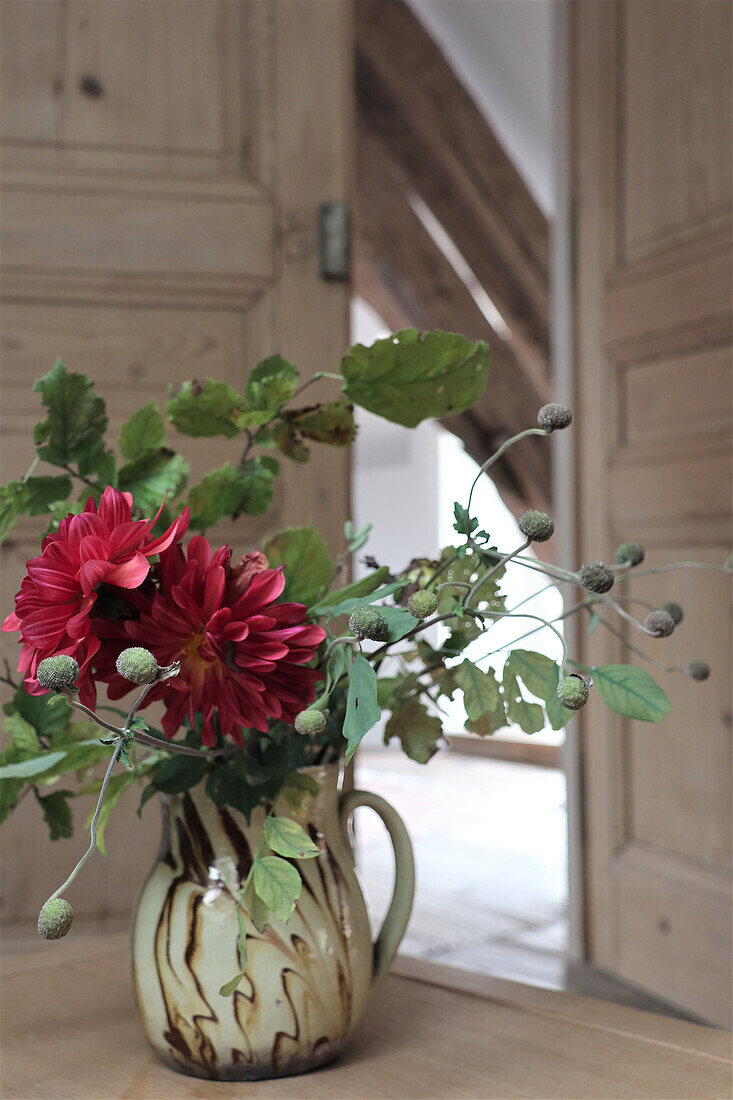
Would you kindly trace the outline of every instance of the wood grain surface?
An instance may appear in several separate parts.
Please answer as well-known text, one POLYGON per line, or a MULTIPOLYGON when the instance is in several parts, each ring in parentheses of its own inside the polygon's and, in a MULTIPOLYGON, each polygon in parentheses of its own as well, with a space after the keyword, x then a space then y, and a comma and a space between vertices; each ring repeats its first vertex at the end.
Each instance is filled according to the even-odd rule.
MULTIPOLYGON (((617 1006, 459 971, 416 960, 401 959, 392 975, 375 991, 360 1028, 345 1055, 335 1065, 306 1076, 246 1085, 249 1098, 376 1098, 394 1100, 409 1098, 604 1098, 694 1098, 698 1100, 730 1097, 733 1072, 729 1034, 617 1006)), ((173 1100, 231 1095, 236 1087, 178 1076, 157 1063, 145 1042, 132 1004, 126 936, 115 936, 84 943, 49 944, 5 961, 3 970, 1 1094, 5 1100, 173 1100)))

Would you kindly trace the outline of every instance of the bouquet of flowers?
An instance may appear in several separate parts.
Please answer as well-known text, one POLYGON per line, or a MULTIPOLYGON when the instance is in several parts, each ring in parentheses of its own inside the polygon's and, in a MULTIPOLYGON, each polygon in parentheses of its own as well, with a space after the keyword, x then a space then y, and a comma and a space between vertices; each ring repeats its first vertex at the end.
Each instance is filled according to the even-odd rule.
MULTIPOLYGON (((462 697, 466 729, 482 738, 511 723, 528 733, 561 726, 593 696, 628 718, 659 723, 670 708, 665 692, 639 664, 586 667, 570 659, 559 628, 519 605, 507 608, 500 586, 507 568, 538 570, 551 582, 580 592, 559 619, 580 614, 614 632, 635 655, 645 655, 626 635, 669 636, 683 617, 676 602, 657 608, 636 597, 609 594, 620 581, 644 575, 644 548, 630 541, 617 548, 611 562, 588 561, 572 572, 544 562, 530 549, 552 538, 552 518, 532 509, 519 517, 520 545, 500 549, 492 543, 490 518, 473 515, 472 498, 454 503, 455 539, 435 559, 417 557, 402 567, 366 559, 366 576, 347 584, 350 564, 370 535, 346 522, 343 547, 335 558, 315 528, 286 528, 235 560, 230 546, 212 546, 205 533, 224 519, 263 514, 270 505, 281 458, 307 463, 310 443, 347 447, 355 440, 354 404, 411 429, 424 419, 470 408, 488 382, 488 347, 455 334, 406 332, 348 351, 337 374, 320 373, 301 383, 295 366, 276 355, 252 369, 242 396, 224 381, 190 381, 168 396, 165 416, 150 402, 124 422, 113 450, 108 444, 106 406, 88 379, 58 364, 34 385, 48 415, 35 429, 36 459, 26 475, 0 489, 0 534, 4 537, 22 515, 37 516, 45 528, 40 554, 29 561, 16 601, 2 628, 20 642, 19 682, 6 659, 4 680, 14 693, 4 709, 6 741, 0 757, 0 821, 32 794, 55 840, 72 835, 70 799, 96 793, 88 849, 71 874, 40 909, 39 932, 55 940, 69 930, 74 911, 63 895, 96 847, 104 853, 104 829, 112 808, 126 789, 142 783, 141 809, 154 794, 177 794, 203 783, 211 801, 250 816, 256 806, 268 808, 261 843, 237 903, 263 928, 271 912, 287 921, 302 884, 293 860, 315 857, 319 850, 298 823, 268 812, 281 796, 296 810, 315 782, 301 767, 351 758, 367 732, 388 713, 383 740, 397 740, 411 759, 427 764, 443 739, 441 704, 462 697), (547 626, 557 641, 557 658, 514 646, 499 676, 484 657, 467 658, 465 648, 508 616, 527 627, 518 641, 547 626), (168 424, 182 437, 229 437, 238 455, 187 490, 188 462, 167 440, 168 424), (298 405, 299 394, 325 377, 339 379, 343 395, 336 401, 298 405), (162 716, 158 729, 142 715, 155 701, 162 716), (36 472, 40 462, 57 472, 36 472)), ((507 441, 479 468, 476 483, 511 444, 568 428, 573 417, 566 406, 551 403, 538 411, 537 424, 507 441)), ((673 671, 698 681, 708 678, 708 665, 696 659, 673 671)), ((242 972, 221 992, 232 993, 247 967, 241 943, 242 972)), ((719 566, 685 565, 731 571, 731 560, 719 566)))

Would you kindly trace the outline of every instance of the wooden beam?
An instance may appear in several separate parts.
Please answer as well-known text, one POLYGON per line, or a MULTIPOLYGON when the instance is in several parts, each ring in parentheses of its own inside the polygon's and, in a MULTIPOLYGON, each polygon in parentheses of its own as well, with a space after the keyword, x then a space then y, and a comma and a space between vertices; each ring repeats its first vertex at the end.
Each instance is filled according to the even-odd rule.
MULTIPOLYGON (((546 398, 516 360, 514 349, 493 331, 461 279, 442 254, 409 204, 409 187, 400 166, 395 163, 381 138, 363 127, 357 129, 357 154, 355 219, 355 289, 393 329, 411 326, 421 329, 440 328, 462 332, 473 339, 485 339, 493 352, 491 378, 485 394, 469 412, 444 418, 446 426, 463 440, 466 450, 480 465, 506 438, 532 424, 535 411, 546 398)), ((509 450, 492 472, 513 512, 530 506, 548 509, 550 497, 549 451, 544 441, 534 437, 509 450)))
POLYGON ((356 48, 357 125, 380 135, 411 188, 420 196, 453 241, 511 329, 510 345, 515 357, 538 391, 549 384, 549 298, 548 283, 549 225, 500 143, 432 39, 402 0, 360 0, 355 6, 356 48))

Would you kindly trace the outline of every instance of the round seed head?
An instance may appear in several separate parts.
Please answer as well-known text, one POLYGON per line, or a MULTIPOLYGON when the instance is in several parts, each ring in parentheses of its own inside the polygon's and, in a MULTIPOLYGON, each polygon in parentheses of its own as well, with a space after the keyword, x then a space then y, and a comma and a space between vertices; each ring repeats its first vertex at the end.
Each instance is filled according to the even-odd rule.
POLYGON ((326 716, 321 710, 314 708, 309 708, 298 713, 295 718, 294 725, 297 732, 303 735, 310 736, 315 736, 321 733, 325 730, 327 722, 326 716))
POLYGON ((426 589, 422 589, 413 593, 409 598, 407 602, 407 609, 412 616, 419 620, 423 620, 427 618, 436 611, 438 604, 438 599, 434 592, 426 589))
POLYGON ((388 624, 384 615, 374 607, 360 607, 353 611, 349 620, 349 625, 352 632, 356 637, 378 641, 386 641, 388 636, 388 624))
POLYGON ((39 914, 38 923, 38 930, 40 935, 47 940, 58 940, 67 934, 73 921, 74 911, 69 902, 62 898, 58 898, 45 903, 39 914))
POLYGON ((572 674, 562 678, 559 682, 557 690, 557 696, 565 707, 571 710, 577 710, 581 708, 587 703, 589 696, 589 689, 585 680, 578 675, 572 674))
POLYGON ((644 548, 636 542, 624 542, 616 549, 615 556, 615 560, 617 564, 635 566, 639 564, 644 560, 645 554, 644 548))
POLYGON ((696 681, 705 681, 710 675, 710 667, 706 662, 698 659, 692 659, 685 665, 685 673, 696 681))
POLYGON ((679 625, 684 616, 683 610, 677 602, 668 601, 664 603, 663 602, 661 610, 665 611, 673 620, 675 625, 679 625))
POLYGON ((646 617, 643 624, 645 631, 655 637, 666 637, 672 634, 675 628, 675 618, 665 610, 660 609, 650 612, 646 617))
POLYGON ((531 509, 522 513, 518 520, 518 526, 521 533, 534 542, 545 542, 554 534, 554 523, 550 516, 535 509, 531 509))
POLYGON ((571 424, 573 416, 570 408, 563 404, 557 403, 548 403, 540 408, 537 417, 538 426, 550 432, 567 428, 571 424))
POLYGON ((116 663, 117 672, 124 678, 138 685, 151 684, 156 678, 159 672, 157 661, 150 651, 141 647, 131 647, 122 651, 118 657, 116 663))
POLYGON ((583 564, 579 572, 580 584, 588 590, 597 593, 604 593, 610 590, 613 586, 615 578, 611 568, 601 561, 591 561, 583 564))
POLYGON ((41 687, 53 690, 58 690, 64 687, 71 687, 76 681, 79 674, 79 667, 77 661, 69 655, 62 654, 53 657, 47 658, 39 663, 36 674, 36 678, 41 687))

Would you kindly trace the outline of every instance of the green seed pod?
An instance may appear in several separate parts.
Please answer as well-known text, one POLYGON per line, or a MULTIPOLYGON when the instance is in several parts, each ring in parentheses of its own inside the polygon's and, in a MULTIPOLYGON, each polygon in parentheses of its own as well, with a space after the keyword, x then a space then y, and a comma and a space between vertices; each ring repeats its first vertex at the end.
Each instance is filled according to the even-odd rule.
POLYGON ((566 708, 572 710, 577 710, 581 708, 587 703, 589 696, 589 689, 587 683, 582 677, 574 674, 561 678, 557 690, 557 696, 566 708))
POLYGON ((321 733, 326 729, 327 721, 325 714, 321 710, 314 708, 309 708, 298 713, 295 718, 294 722, 294 726, 297 732, 303 735, 310 736, 315 736, 321 733))
POLYGON ((349 620, 349 625, 352 632, 356 637, 378 641, 386 641, 388 636, 388 624, 384 615, 377 608, 367 607, 360 607, 353 611, 349 620))
POLYGON ((77 661, 69 655, 62 654, 54 657, 47 658, 39 663, 36 674, 36 678, 41 687, 53 690, 58 690, 64 687, 71 687, 76 681, 79 674, 79 667, 77 661))
POLYGON ((566 405, 558 403, 548 403, 540 408, 537 417, 538 426, 550 432, 567 428, 571 423, 573 418, 572 411, 566 405))
POLYGON ((605 593, 613 587, 615 577, 610 567, 601 561, 594 561, 582 564, 579 574, 580 584, 588 590, 597 593, 605 593))
POLYGON ((433 591, 427 589, 423 589, 413 593, 409 598, 407 602, 407 609, 412 616, 419 620, 423 620, 427 618, 435 612, 438 605, 438 601, 437 597, 433 591))
POLYGON ((57 898, 45 903, 40 912, 38 920, 38 930, 40 935, 47 940, 56 940, 66 936, 71 926, 75 912, 69 902, 62 898, 57 898))
POLYGON ((522 513, 517 521, 520 532, 533 542, 545 542, 554 534, 554 521, 546 514, 534 509, 530 509, 522 513))
POLYGON ((706 662, 698 659, 692 659, 685 665, 685 673, 696 681, 705 681, 710 675, 710 667, 706 662))
POLYGON ((659 609, 651 612, 646 616, 643 625, 647 633, 659 638, 669 636, 674 632, 675 626, 675 621, 671 614, 664 610, 659 609))
POLYGON ((157 661, 150 651, 141 647, 131 647, 122 651, 118 657, 116 663, 117 672, 124 678, 138 685, 151 684, 156 678, 159 672, 157 661))
POLYGON ((669 601, 662 604, 662 610, 668 614, 673 620, 676 626, 683 620, 684 614, 683 610, 677 602, 669 601))
POLYGON ((724 562, 724 568, 729 571, 733 572, 733 554, 729 554, 726 558, 724 562))
POLYGON ((617 564, 635 566, 639 564, 644 560, 645 554, 644 548, 636 542, 624 542, 616 549, 615 556, 615 560, 617 564))

